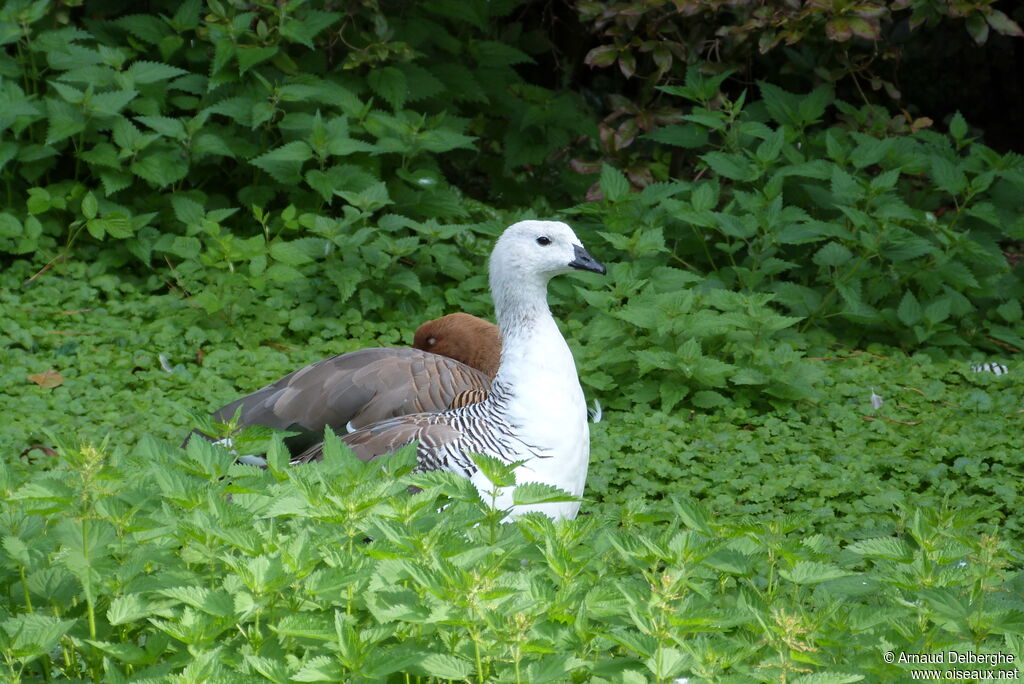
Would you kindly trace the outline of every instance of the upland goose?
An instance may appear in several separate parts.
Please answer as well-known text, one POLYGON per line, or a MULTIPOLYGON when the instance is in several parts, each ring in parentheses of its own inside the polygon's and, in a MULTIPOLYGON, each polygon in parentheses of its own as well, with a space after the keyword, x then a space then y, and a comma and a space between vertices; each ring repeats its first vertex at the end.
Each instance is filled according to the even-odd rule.
POLYGON ((346 432, 389 418, 406 414, 442 410, 479 401, 485 396, 496 371, 501 345, 497 325, 460 312, 429 321, 417 328, 415 338, 420 349, 396 348, 368 348, 338 355, 306 366, 217 410, 212 416, 219 422, 228 422, 239 409, 239 427, 260 425, 299 433, 286 439, 284 443, 292 454, 298 454, 320 442, 326 425, 336 432, 346 432))
MULTIPOLYGON (((509 462, 522 461, 515 471, 518 483, 535 482, 551 484, 579 497, 583 492, 589 460, 589 434, 586 405, 571 353, 552 316, 547 303, 547 283, 553 276, 577 269, 605 274, 606 268, 589 254, 569 226, 561 222, 528 220, 506 228, 494 247, 489 264, 489 282, 503 343, 500 364, 489 394, 479 403, 440 412, 405 415, 380 422, 340 437, 361 459, 369 461, 416 441, 419 470, 449 469, 470 479, 487 501, 491 485, 467 455, 481 453, 509 462)), ((499 509, 512 509, 512 517, 530 511, 540 511, 554 518, 575 518, 580 502, 549 503, 513 507, 511 488, 502 489, 494 502, 499 509)), ((322 444, 314 446, 292 461, 293 465, 322 458, 322 444)))

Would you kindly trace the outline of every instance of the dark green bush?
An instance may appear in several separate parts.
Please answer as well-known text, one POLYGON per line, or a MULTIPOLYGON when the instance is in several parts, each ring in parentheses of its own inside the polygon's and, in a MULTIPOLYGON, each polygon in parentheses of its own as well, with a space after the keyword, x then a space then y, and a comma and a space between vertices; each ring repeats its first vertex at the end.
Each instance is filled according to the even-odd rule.
POLYGON ((475 230, 452 227, 454 221, 493 219, 493 210, 466 197, 460 187, 483 189, 484 198, 519 197, 525 184, 576 175, 547 163, 549 156, 589 127, 574 98, 525 83, 512 66, 530 61, 514 20, 504 18, 519 2, 427 3, 382 10, 375 2, 355 3, 342 10, 328 3, 167 2, 139 15, 119 3, 94 0, 67 9, 54 2, 17 0, 0 9, 0 127, 0 175, 6 199, 0 218, 0 253, 58 255, 73 244, 103 243, 102 260, 115 265, 135 262, 169 268, 172 279, 208 314, 230 314, 271 283, 285 285, 320 270, 315 262, 330 261, 324 271, 346 300, 358 289, 364 313, 421 295, 423 276, 467 276, 467 266, 456 245, 474 252, 475 230))
MULTIPOLYGON (((694 67, 685 84, 662 89, 693 104, 690 113, 646 137, 677 148, 699 166, 695 181, 652 184, 639 193, 630 193, 628 181, 608 166, 601 175, 602 203, 576 206, 582 226, 597 217, 609 231, 602 234, 612 247, 632 257, 632 291, 611 295, 623 308, 621 316, 610 299, 603 308, 639 327, 678 336, 691 329, 690 339, 700 339, 703 328, 683 318, 674 330, 667 311, 658 316, 629 298, 643 288, 662 293, 663 306, 683 316, 692 305, 681 300, 680 288, 701 273, 706 287, 769 294, 801 320, 801 331, 819 325, 851 344, 873 339, 913 347, 975 346, 1010 352, 1024 348, 1020 300, 1024 297, 1024 269, 1009 262, 1002 248, 1024 238, 1024 157, 1012 153, 1000 155, 968 136, 962 116, 954 118, 947 136, 926 129, 897 135, 886 129, 889 119, 875 107, 856 108, 834 99, 826 87, 798 96, 766 83, 759 84, 761 100, 727 99, 719 91, 720 78, 707 79, 694 67), (821 122, 831 107, 848 125, 826 127, 821 122), (676 275, 676 268, 687 269, 691 275, 676 275)), ((762 339, 788 323, 768 318, 753 339, 762 339)), ((620 339, 627 330, 605 328, 589 337, 620 339)), ((643 337, 638 346, 671 347, 665 339, 643 337)), ((732 320, 727 327, 734 335, 746 327, 732 320)))

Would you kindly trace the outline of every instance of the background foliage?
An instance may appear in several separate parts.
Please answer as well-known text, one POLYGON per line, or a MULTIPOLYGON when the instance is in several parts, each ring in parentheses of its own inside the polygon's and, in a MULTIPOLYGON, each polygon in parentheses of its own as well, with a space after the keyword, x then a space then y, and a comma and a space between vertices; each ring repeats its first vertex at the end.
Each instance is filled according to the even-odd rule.
MULTIPOLYGON (((986 88, 980 71, 932 96, 920 57, 954 34, 993 52, 963 51, 965 63, 1013 64, 1021 9, 992 0, 836 3, 443 1, 151 2, 13 0, 0 6, 0 376, 6 423, 0 437, 0 651, 5 678, 322 681, 342 678, 499 681, 887 681, 906 673, 880 659, 882 650, 1022 653, 1020 418, 1016 355, 1024 345, 1024 158, 998 133, 1007 122, 946 111, 948 94, 986 88), (420 321, 455 310, 491 316, 483 265, 495 235, 523 217, 565 218, 610 270, 606 279, 585 275, 553 281, 551 299, 573 347, 585 389, 609 410, 593 428, 593 465, 582 519, 556 528, 542 519, 502 526, 456 478, 411 476, 401 455, 386 479, 334 452, 323 468, 251 470, 204 443, 176 450, 191 410, 207 411, 323 356, 376 344, 406 344, 420 321), (971 372, 968 363, 995 355, 1011 368, 1003 377, 971 372), (412 479, 427 489, 419 498, 399 494, 412 479)), ((1013 100, 1016 84, 1007 78, 985 91, 1013 100)))

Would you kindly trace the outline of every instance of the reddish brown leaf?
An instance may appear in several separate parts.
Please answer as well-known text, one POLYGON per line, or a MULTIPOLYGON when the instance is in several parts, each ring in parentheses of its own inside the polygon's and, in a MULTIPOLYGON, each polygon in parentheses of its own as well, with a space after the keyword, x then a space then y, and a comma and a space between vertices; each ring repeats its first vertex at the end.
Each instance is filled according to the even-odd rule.
POLYGON ((64 380, 63 376, 52 368, 42 373, 33 374, 27 375, 28 380, 44 388, 51 389, 62 384, 64 380))
POLYGON ((625 53, 620 55, 618 61, 621 71, 627 78, 631 78, 635 73, 636 67, 635 56, 631 53, 625 53))
POLYGON ((928 117, 919 117, 912 122, 910 127, 911 131, 915 133, 920 130, 931 127, 934 124, 933 120, 928 117))
POLYGON ((848 19, 848 24, 853 34, 861 38, 872 40, 877 40, 880 36, 880 30, 877 22, 873 22, 858 16, 855 16, 848 19))
POLYGON ((43 445, 32 445, 20 453, 18 457, 24 457, 34 450, 42 451, 46 456, 57 456, 58 452, 53 448, 43 445))
POLYGON ((595 174, 601 172, 602 164, 599 162, 589 162, 574 158, 569 161, 570 168, 576 173, 583 175, 595 174))
POLYGON ((852 37, 852 32, 848 20, 841 18, 835 18, 826 23, 826 34, 833 40, 839 42, 844 42, 852 37))

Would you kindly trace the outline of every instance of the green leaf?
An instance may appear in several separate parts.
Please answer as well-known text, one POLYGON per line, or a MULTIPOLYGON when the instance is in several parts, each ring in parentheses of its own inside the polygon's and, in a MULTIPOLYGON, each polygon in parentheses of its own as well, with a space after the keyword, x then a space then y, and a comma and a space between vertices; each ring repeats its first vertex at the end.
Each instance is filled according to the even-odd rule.
POLYGON ((308 263, 314 260, 301 248, 293 242, 281 241, 276 241, 270 247, 270 255, 275 259, 285 264, 292 266, 308 263))
POLYGON ((32 613, 6 618, 0 625, 7 635, 5 641, 5 650, 12 654, 17 654, 17 659, 23 663, 28 663, 54 649, 58 642, 71 628, 75 624, 76 620, 63 620, 53 617, 32 613))
POLYGON ((1008 16, 1001 10, 989 8, 985 15, 985 19, 989 26, 1001 34, 1017 37, 1022 37, 1024 34, 1019 24, 1008 16))
POLYGON ((513 505, 522 505, 579 501, 580 499, 559 488, 549 484, 528 482, 516 486, 513 492, 513 505))
POLYGON ((155 45, 171 33, 171 29, 158 16, 149 14, 135 14, 117 18, 113 23, 127 31, 135 37, 141 40, 155 45))
POLYGON ((494 487, 507 487, 515 484, 515 477, 514 472, 515 466, 495 457, 478 453, 470 453, 469 456, 480 471, 494 487))
POLYGON ((372 70, 367 77, 367 81, 373 91, 391 105, 392 109, 397 111, 402 108, 408 95, 408 86, 405 75, 396 67, 389 66, 372 70))
POLYGON ((86 121, 84 115, 80 109, 68 103, 60 101, 54 98, 46 98, 48 117, 48 125, 45 144, 51 145, 79 133, 84 130, 86 121))
POLYGON ((429 653, 422 657, 416 668, 428 676, 448 680, 457 680, 462 681, 470 679, 475 671, 473 664, 469 661, 446 653, 429 653))
POLYGON ((728 405, 730 402, 725 396, 718 392, 711 390, 702 390, 694 393, 691 399, 692 404, 699 408, 710 409, 728 405))
POLYGON ((856 573, 844 570, 833 564, 829 564, 812 561, 799 561, 792 569, 781 568, 779 572, 781 576, 788 580, 797 584, 816 584, 849 576, 856 573))
POLYGON ((134 90, 118 90, 94 94, 91 99, 85 107, 87 111, 91 112, 93 115, 103 117, 116 115, 133 100, 138 96, 138 91, 134 90))
POLYGON ((835 241, 830 241, 817 251, 812 258, 813 262, 821 266, 829 266, 836 267, 844 265, 853 258, 853 254, 849 249, 839 242, 835 241))
POLYGON ((293 141, 250 160, 250 163, 265 171, 278 182, 288 185, 295 185, 300 182, 302 164, 313 156, 313 152, 309 145, 302 141, 293 141))
POLYGON ((922 308, 915 296, 910 290, 907 290, 901 300, 897 310, 897 315, 900 321, 909 327, 914 325, 921 321, 922 313, 922 308))
POLYGON ((254 66, 276 55, 278 51, 278 47, 272 46, 263 46, 237 45, 235 49, 240 74, 243 74, 254 66))
POLYGON ((139 116, 134 118, 141 123, 151 128, 158 133, 164 136, 178 140, 185 140, 188 136, 184 125, 181 120, 163 116, 139 116))
POLYGON ((717 175, 737 181, 754 181, 762 174, 751 161, 741 154, 735 153, 711 152, 700 157, 717 175))
POLYGON ((967 187, 967 179, 966 175, 961 168, 957 167, 954 163, 944 157, 936 156, 931 157, 931 175, 937 186, 941 189, 953 195, 958 195, 967 187))
POLYGON ((127 624, 140 621, 144 618, 154 614, 154 608, 150 602, 144 599, 142 595, 135 593, 113 598, 111 601, 106 614, 111 625, 127 624))
POLYGON ((690 123, 665 126, 640 137, 665 144, 690 149, 700 148, 706 145, 709 138, 706 128, 690 123))
POLYGON ((1019 300, 1012 299, 1005 302, 996 308, 996 312, 1008 323, 1019 323, 1022 319, 1022 308, 1019 300))
POLYGON ((630 187, 629 182, 622 173, 613 167, 607 164, 603 164, 600 179, 599 186, 606 200, 612 202, 617 202, 623 199, 629 195, 630 187))
POLYGON ((280 32, 282 36, 294 42, 300 43, 312 50, 314 46, 313 40, 317 35, 337 22, 343 15, 337 12, 328 12, 316 10, 311 10, 303 13, 301 17, 289 16, 280 27, 280 32))
POLYGON ((949 127, 949 131, 955 140, 962 141, 968 132, 968 127, 966 122, 961 113, 957 111, 950 120, 949 127))
POLYGON ((693 210, 698 212, 711 210, 716 206, 718 199, 718 189, 717 184, 708 182, 701 182, 693 191, 690 197, 690 202, 693 210))
POLYGON ((133 63, 127 72, 132 78, 134 83, 149 84, 178 77, 190 73, 183 69, 158 62, 140 60, 133 63))
POLYGON ((171 197, 170 201, 176 218, 187 226, 195 225, 199 225, 206 214, 202 205, 194 200, 186 196, 176 194, 171 197))
POLYGON ((928 304, 924 309, 923 313, 924 319, 930 326, 934 326, 948 318, 951 313, 951 301, 949 297, 939 297, 928 304))
POLYGON ((159 147, 154 145, 141 152, 136 161, 131 164, 130 169, 132 173, 160 187, 165 187, 184 178, 188 172, 188 162, 180 150, 166 147, 159 147))
POLYGON ((0 238, 18 238, 22 233, 22 224, 18 217, 6 212, 0 213, 0 238))

